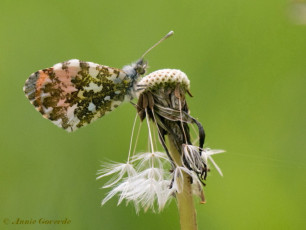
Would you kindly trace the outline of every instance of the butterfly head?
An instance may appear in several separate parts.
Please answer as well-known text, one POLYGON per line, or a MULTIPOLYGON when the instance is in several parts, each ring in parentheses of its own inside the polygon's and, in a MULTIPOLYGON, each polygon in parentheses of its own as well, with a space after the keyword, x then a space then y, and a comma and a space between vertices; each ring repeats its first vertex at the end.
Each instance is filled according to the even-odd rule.
POLYGON ((125 66, 123 67, 123 71, 130 77, 134 80, 137 80, 140 76, 145 74, 146 72, 147 67, 147 63, 148 62, 144 61, 144 56, 163 41, 172 35, 175 32, 171 31, 167 34, 160 40, 147 50, 141 57, 137 62, 130 64, 132 65, 125 66))
POLYGON ((136 74, 143 75, 146 73, 147 65, 147 61, 143 61, 145 60, 142 58, 140 59, 136 62, 134 67, 136 72, 138 73, 136 74))
POLYGON ((147 66, 147 62, 142 58, 137 61, 129 65, 123 67, 123 71, 131 78, 134 80, 138 79, 140 76, 145 74, 146 72, 147 66))

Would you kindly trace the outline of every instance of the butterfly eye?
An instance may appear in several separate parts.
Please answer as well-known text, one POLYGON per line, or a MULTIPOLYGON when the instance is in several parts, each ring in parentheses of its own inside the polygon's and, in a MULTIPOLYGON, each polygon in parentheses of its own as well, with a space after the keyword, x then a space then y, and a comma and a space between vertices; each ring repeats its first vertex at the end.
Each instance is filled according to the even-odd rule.
POLYGON ((136 70, 138 74, 142 75, 145 74, 146 71, 144 66, 138 66, 136 70))

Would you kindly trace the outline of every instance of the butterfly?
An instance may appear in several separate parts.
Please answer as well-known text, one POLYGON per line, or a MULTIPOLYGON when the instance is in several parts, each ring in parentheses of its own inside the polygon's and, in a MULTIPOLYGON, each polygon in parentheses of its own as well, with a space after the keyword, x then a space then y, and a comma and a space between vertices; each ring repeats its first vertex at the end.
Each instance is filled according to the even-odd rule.
POLYGON ((91 62, 86 62, 75 59, 70 60, 56 64, 52 67, 41 70, 34 73, 27 79, 23 88, 24 93, 37 110, 41 113, 44 118, 48 119, 53 123, 69 132, 75 131, 79 128, 87 125, 117 108, 122 102, 131 100, 136 97, 137 87, 137 83, 146 72, 147 64, 143 57, 152 49, 164 40, 173 34, 171 30, 167 35, 144 53, 139 60, 120 69, 98 64, 91 62))

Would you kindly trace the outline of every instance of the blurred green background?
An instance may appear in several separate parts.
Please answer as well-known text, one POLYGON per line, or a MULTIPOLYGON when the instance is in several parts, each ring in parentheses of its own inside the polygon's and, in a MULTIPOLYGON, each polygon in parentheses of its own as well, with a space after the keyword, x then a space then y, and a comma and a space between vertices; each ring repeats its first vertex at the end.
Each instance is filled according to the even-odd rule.
POLYGON ((195 97, 188 99, 191 114, 199 119, 204 126, 207 134, 206 146, 228 150, 225 154, 216 156, 215 160, 224 172, 222 179, 213 168, 207 180, 206 192, 207 204, 201 205, 196 202, 199 229, 303 229, 305 225, 305 180, 306 146, 305 142, 306 114, 305 88, 306 84, 306 25, 297 25, 291 20, 289 0, 258 0, 249 1, 237 0, 197 1, 165 0, 143 1, 51 0, 47 1, 35 0, 0 0, 0 94, 1 98, 0 157, 0 177, 1 181, 0 200, 0 229, 160 229, 179 229, 179 222, 175 200, 160 214, 149 212, 136 215, 132 206, 116 205, 117 200, 113 199, 104 206, 99 205, 106 192, 100 189, 104 181, 96 181, 96 174, 101 162, 108 159, 123 162, 127 156, 130 134, 135 113, 134 108, 128 103, 121 106, 111 114, 70 135, 42 118, 25 97, 22 88, 25 81, 32 72, 72 58, 90 61, 119 68, 138 59, 145 50, 170 30, 175 30, 175 35, 146 56, 152 71, 163 68, 177 68, 187 73, 191 82, 191 91, 195 97), (5 225, 5 217, 12 221, 18 219, 71 219, 70 225, 5 225))

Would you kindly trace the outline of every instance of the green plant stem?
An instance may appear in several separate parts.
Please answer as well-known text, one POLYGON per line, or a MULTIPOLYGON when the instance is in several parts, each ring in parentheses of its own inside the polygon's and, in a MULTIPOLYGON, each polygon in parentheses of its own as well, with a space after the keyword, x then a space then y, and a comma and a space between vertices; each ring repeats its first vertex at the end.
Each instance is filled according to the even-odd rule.
MULTIPOLYGON (((183 178, 181 181, 183 184, 182 188, 183 188, 181 192, 176 194, 176 196, 178 207, 180 219, 181 230, 197 230, 196 213, 193 200, 191 185, 191 179, 189 175, 187 173, 183 172, 183 178)), ((167 138, 169 149, 169 153, 174 161, 178 166, 182 166, 181 158, 179 153, 170 137, 167 138)))

